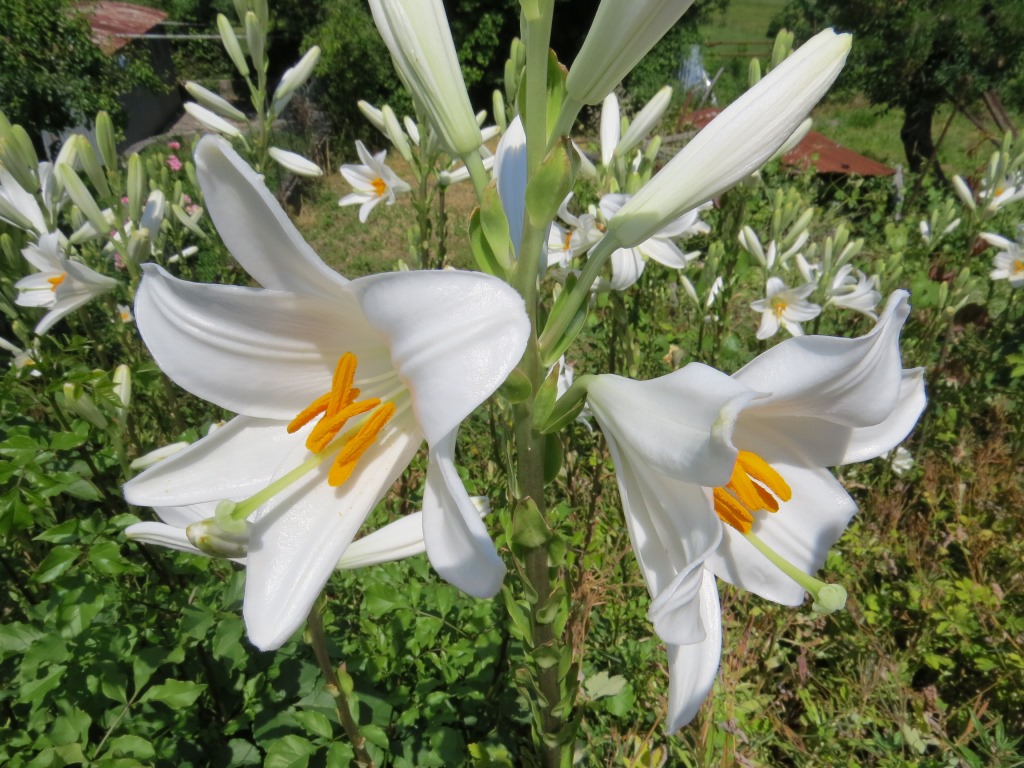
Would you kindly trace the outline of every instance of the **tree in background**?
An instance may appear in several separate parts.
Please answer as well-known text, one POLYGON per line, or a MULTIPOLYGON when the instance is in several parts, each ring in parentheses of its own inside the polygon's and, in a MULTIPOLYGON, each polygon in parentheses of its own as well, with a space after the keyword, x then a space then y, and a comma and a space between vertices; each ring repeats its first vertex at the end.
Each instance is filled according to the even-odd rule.
POLYGON ((855 41, 849 63, 842 77, 847 85, 861 89, 872 102, 904 110, 901 136, 910 170, 919 171, 932 167, 940 176, 933 133, 933 119, 940 104, 967 107, 989 91, 1001 92, 1008 98, 1023 104, 1021 85, 1024 81, 1024 3, 1002 0, 800 0, 792 0, 775 23, 793 29, 800 38, 826 26, 853 33, 855 41))
POLYGON ((122 111, 116 97, 142 82, 153 84, 153 74, 147 63, 134 59, 127 48, 110 57, 91 41, 88 18, 75 12, 69 0, 0 0, 0 105, 11 122, 21 124, 37 142, 42 129, 58 134, 63 129, 90 122, 98 110, 106 110, 116 117, 122 111))

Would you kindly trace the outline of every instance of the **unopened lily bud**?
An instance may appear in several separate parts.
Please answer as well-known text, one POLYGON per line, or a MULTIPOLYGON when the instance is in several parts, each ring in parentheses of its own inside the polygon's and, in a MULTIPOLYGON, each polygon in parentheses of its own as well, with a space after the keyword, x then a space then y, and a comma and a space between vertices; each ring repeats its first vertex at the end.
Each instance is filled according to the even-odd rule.
POLYGON ((571 98, 580 104, 593 105, 600 103, 623 79, 676 22, 691 5, 694 0, 602 0, 583 45, 571 67, 566 82, 566 88, 571 98))
POLYGON ((952 177, 952 184, 955 192, 966 207, 973 211, 976 207, 973 195, 970 189, 967 185, 964 179, 957 175, 952 177))
POLYGON ((492 109, 496 123, 503 133, 507 127, 507 121, 505 109, 505 101, 500 89, 495 89, 492 96, 492 109))
POLYGON ((748 88, 753 86, 761 80, 762 74, 759 60, 755 57, 750 60, 748 68, 748 88))
POLYGON ((82 167, 97 191, 101 199, 109 199, 111 195, 110 188, 96 152, 92 144, 86 136, 77 134, 78 150, 77 156, 82 167))
MULTIPOLYGON (((72 200, 99 235, 105 234, 109 226, 107 219, 104 215, 88 190, 72 167, 68 165, 62 165, 57 168, 57 172, 63 183, 65 188, 72 200)), ((74 243, 74 235, 71 239, 74 243)))
POLYGON ((323 175, 322 169, 316 164, 299 154, 275 147, 270 147, 268 151, 271 158, 281 166, 292 173, 305 177, 318 177, 323 175))
POLYGON ((228 54, 236 68, 243 77, 249 77, 249 68, 234 30, 228 18, 223 14, 218 14, 217 19, 217 26, 223 44, 228 54))
POLYGON ((284 107, 290 100, 296 91, 304 85, 312 74, 320 58, 321 50, 318 46, 312 46, 295 65, 285 71, 273 95, 273 102, 275 114, 280 114, 284 107))
POLYGON ((384 105, 381 110, 384 126, 384 131, 389 140, 407 162, 412 163, 413 157, 410 145, 407 137, 395 113, 388 105, 384 105))
POLYGON ((266 62, 264 61, 265 41, 265 33, 261 26, 256 14, 252 11, 247 11, 244 22, 247 43, 250 59, 260 72, 264 72, 266 62))
POLYGON ((208 109, 196 103, 188 102, 184 106, 185 110, 191 115, 206 129, 233 138, 240 138, 242 135, 240 130, 232 124, 228 122, 208 109))
POLYGON ((127 185, 127 192, 129 212, 129 217, 132 222, 138 222, 142 209, 142 202, 145 195, 146 183, 145 168, 138 153, 133 153, 130 157, 128 162, 127 185))
POLYGON ((189 94, 201 105, 211 111, 223 117, 242 122, 246 120, 246 115, 225 99, 197 83, 189 81, 185 83, 185 87, 189 94))
POLYGON ((106 428, 108 424, 107 420, 97 407, 89 395, 85 392, 81 386, 67 381, 63 386, 64 402, 67 410, 81 417, 93 425, 101 429, 106 428))
POLYGON ((614 149, 615 156, 622 157, 628 154, 634 147, 638 146, 659 123, 671 102, 673 90, 670 86, 664 86, 657 93, 637 114, 614 149))
POLYGON ((787 56, 791 53, 794 40, 794 33, 783 28, 779 30, 774 41, 772 53, 770 61, 770 68, 774 68, 784 61, 787 56))
POLYGON ((615 214, 608 224, 608 234, 622 247, 632 247, 648 239, 668 222, 711 199, 759 169, 792 133, 837 77, 845 62, 851 43, 851 36, 827 30, 814 37, 722 112, 692 140, 655 176, 615 214))
POLYGON ((416 101, 425 111, 440 140, 451 155, 461 157, 477 151, 481 142, 479 129, 470 102, 442 2, 438 0, 369 0, 374 20, 401 76, 416 101))
POLYGON ((387 133, 382 112, 382 110, 376 108, 364 100, 359 100, 356 105, 365 118, 376 128, 382 133, 387 133))
POLYGON ((150 233, 148 229, 139 229, 132 232, 129 238, 125 256, 128 261, 136 265, 142 262, 144 257, 150 252, 150 233))
POLYGON ((119 364, 115 370, 112 379, 114 392, 122 406, 122 415, 130 405, 132 396, 132 380, 131 369, 125 364, 119 364))
POLYGON ((118 167, 118 157, 116 147, 116 137, 112 121, 109 114, 105 111, 101 111, 97 114, 95 126, 95 134, 100 155, 105 166, 112 169, 118 167))

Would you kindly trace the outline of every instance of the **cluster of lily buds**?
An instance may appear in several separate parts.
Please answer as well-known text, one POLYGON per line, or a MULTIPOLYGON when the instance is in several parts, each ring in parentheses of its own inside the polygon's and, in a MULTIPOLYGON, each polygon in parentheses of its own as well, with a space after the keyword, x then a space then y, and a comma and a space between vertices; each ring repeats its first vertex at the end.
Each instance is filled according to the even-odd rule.
POLYGON ((999 150, 992 153, 984 175, 974 192, 962 176, 954 176, 952 181, 955 192, 969 210, 976 211, 980 218, 987 219, 992 218, 1009 205, 1024 200, 1024 141, 1020 141, 1015 144, 1011 133, 1007 133, 999 150))
MULTIPOLYGON (((237 0, 234 4, 239 24, 237 31, 225 14, 217 14, 217 28, 224 48, 238 72, 248 83, 258 124, 256 131, 262 134, 268 133, 274 120, 280 116, 297 91, 305 85, 313 73, 322 51, 314 45, 292 66, 286 70, 268 102, 267 88, 269 15, 266 0, 237 0), (246 41, 244 51, 240 40, 246 41), (256 82, 251 78, 255 72, 256 82)), ((248 116, 226 99, 195 82, 189 81, 184 86, 195 101, 185 103, 185 110, 208 131, 248 144, 246 137, 250 124, 248 116)), ((285 170, 298 176, 315 177, 324 175, 322 169, 314 162, 295 152, 274 146, 267 146, 267 155, 285 170)))
POLYGON ((602 106, 600 130, 601 169, 593 175, 608 192, 633 194, 650 179, 661 144, 660 136, 652 137, 644 150, 638 149, 660 122, 670 104, 673 92, 671 86, 664 86, 634 117, 632 121, 622 114, 617 96, 614 92, 606 97, 602 106))
POLYGON ((919 222, 919 230, 923 243, 933 250, 939 247, 940 243, 957 229, 961 223, 961 219, 958 214, 954 200, 950 198, 945 201, 943 205, 932 207, 928 218, 919 222))

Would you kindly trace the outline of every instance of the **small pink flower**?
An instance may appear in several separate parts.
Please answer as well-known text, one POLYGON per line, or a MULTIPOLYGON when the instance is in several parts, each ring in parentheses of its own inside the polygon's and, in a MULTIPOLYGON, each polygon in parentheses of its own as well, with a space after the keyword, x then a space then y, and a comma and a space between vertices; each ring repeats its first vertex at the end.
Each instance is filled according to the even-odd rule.
POLYGON ((126 268, 125 261, 123 256, 119 251, 114 251, 113 258, 115 267, 119 270, 123 270, 126 268))
POLYGON ((121 203, 124 204, 128 204, 130 201, 128 196, 123 196, 121 199, 121 203))
POLYGON ((196 204, 190 204, 185 207, 185 210, 188 215, 194 215, 196 212, 201 210, 200 206, 196 204))
POLYGON ((172 171, 177 172, 182 169, 183 165, 180 159, 175 155, 170 155, 166 160, 167 165, 172 171))
POLYGON ((187 194, 182 194, 181 199, 181 205, 188 205, 192 203, 191 197, 187 194))
POLYGON ((167 147, 172 150, 175 151, 179 150, 182 147, 178 141, 171 141, 167 143, 167 147))

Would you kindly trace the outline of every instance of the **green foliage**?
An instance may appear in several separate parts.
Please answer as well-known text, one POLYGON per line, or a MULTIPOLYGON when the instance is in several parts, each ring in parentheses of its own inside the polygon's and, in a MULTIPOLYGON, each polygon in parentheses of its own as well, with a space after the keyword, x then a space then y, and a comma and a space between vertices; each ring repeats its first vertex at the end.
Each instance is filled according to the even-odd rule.
POLYGON ((367 136, 372 129, 359 112, 357 102, 364 99, 378 108, 386 104, 391 105, 398 115, 412 114, 411 103, 394 71, 388 51, 381 40, 365 3, 360 0, 341 0, 330 5, 322 22, 306 36, 304 46, 319 45, 322 51, 315 82, 315 96, 327 115, 334 131, 348 144, 354 137, 367 136))
POLYGON ((2 107, 11 121, 23 125, 35 137, 44 129, 55 133, 85 123, 100 109, 116 115, 119 111, 118 96, 129 91, 139 83, 156 86, 152 70, 138 55, 144 51, 130 45, 114 56, 107 55, 91 41, 89 22, 85 15, 74 10, 69 0, 42 0, 26 3, 22 0, 0 0, 0 91, 3 101, 2 107))

